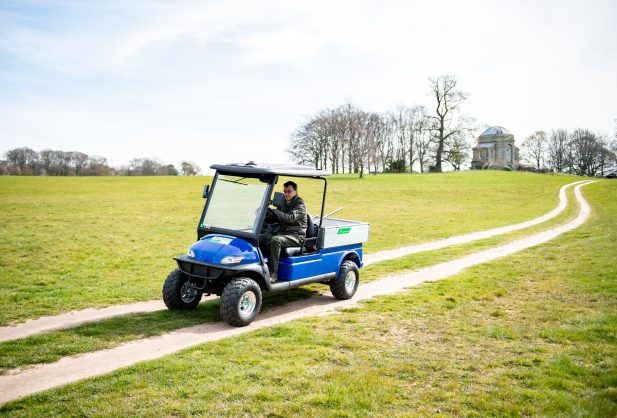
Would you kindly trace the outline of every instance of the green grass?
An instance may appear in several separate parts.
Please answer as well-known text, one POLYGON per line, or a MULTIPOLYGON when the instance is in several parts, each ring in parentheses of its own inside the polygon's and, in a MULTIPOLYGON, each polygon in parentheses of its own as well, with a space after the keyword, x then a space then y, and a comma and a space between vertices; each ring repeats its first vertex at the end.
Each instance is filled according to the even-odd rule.
POLYGON ((0 408, 0 413, 12 416, 69 415, 226 415, 426 416, 431 415, 496 416, 615 416, 617 412, 617 232, 617 183, 604 181, 583 188, 594 210, 589 223, 548 243, 504 259, 471 268, 454 277, 435 283, 428 283, 394 296, 376 298, 335 316, 324 318, 310 318, 199 346, 159 360, 146 362, 111 374, 38 394, 0 408))
MULTIPOLYGON (((0 182, 0 304, 6 308, 0 311, 0 325, 72 310, 160 298, 161 285, 168 272, 174 267, 172 257, 182 253, 195 238, 195 230, 203 205, 200 189, 211 180, 203 177, 153 178, 103 178, 13 177, 1 176, 0 182)), ((342 206, 346 208, 336 216, 371 222, 371 234, 366 253, 429 241, 463 233, 516 223, 546 213, 556 205, 559 186, 577 179, 571 176, 544 176, 525 173, 490 172, 464 172, 439 175, 377 175, 361 180, 351 176, 335 176, 330 179, 326 212, 342 206)), ((304 180, 300 182, 300 193, 309 203, 309 210, 314 214, 319 213, 321 182, 304 180)))
MULTIPOLYGON (((67 329, 7 342, 0 344, 0 372, 13 368, 33 364, 54 362, 64 356, 111 348, 123 343, 155 335, 159 335, 179 328, 206 322, 220 322, 219 301, 215 300, 201 304, 196 312, 160 312, 131 315, 101 321, 67 329)), ((508 242, 527 234, 537 232, 568 221, 575 217, 578 209, 576 204, 570 204, 561 215, 550 221, 534 227, 471 243, 449 247, 445 249, 420 253, 374 264, 363 269, 361 279, 363 284, 386 276, 424 267, 447 261, 508 242)), ((316 283, 287 293, 264 294, 264 304, 262 311, 304 298, 309 297, 316 292, 329 294, 329 287, 316 283)), ((571 187, 567 192, 570 203, 574 202, 573 190, 571 187)))

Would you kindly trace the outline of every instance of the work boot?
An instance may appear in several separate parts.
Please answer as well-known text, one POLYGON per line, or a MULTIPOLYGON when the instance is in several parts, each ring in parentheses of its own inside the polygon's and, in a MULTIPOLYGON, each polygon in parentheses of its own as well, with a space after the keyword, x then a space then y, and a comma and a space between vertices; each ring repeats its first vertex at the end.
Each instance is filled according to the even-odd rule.
POLYGON ((277 274, 278 273, 274 272, 272 273, 271 274, 271 283, 273 283, 277 282, 277 274))

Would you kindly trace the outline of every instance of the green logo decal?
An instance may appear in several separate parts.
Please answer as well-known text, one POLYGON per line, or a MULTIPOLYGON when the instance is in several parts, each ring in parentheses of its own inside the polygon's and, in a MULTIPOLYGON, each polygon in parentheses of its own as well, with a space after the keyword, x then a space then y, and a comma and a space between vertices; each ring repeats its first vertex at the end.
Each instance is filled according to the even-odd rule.
POLYGON ((339 228, 337 235, 348 234, 350 232, 351 228, 352 227, 341 227, 343 228, 339 228))
POLYGON ((231 238, 215 236, 209 236, 210 241, 224 245, 228 245, 232 240, 231 238))

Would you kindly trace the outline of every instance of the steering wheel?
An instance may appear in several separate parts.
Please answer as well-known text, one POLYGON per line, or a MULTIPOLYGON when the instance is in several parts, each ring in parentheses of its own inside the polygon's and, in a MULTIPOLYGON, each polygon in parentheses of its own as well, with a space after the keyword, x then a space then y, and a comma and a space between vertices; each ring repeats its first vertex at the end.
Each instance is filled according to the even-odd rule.
POLYGON ((263 225, 262 224, 261 234, 263 234, 269 231, 270 230, 277 230, 279 225, 278 218, 274 212, 271 208, 267 208, 267 210, 263 225))

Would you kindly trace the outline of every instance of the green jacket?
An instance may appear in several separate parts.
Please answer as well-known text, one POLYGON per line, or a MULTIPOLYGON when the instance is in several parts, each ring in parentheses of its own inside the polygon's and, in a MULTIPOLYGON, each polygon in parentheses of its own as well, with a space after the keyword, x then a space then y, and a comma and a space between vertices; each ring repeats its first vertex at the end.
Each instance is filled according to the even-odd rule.
POLYGON ((279 235, 293 235, 301 239, 306 238, 307 220, 307 216, 305 204, 303 200, 299 196, 295 196, 289 204, 285 201, 283 205, 278 208, 273 210, 277 217, 279 222, 279 235))

